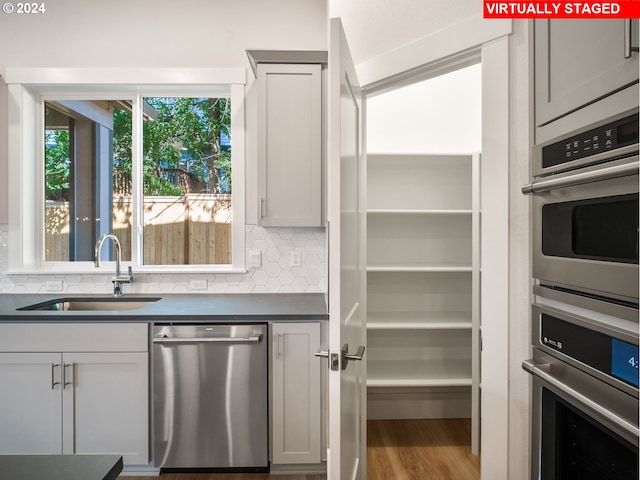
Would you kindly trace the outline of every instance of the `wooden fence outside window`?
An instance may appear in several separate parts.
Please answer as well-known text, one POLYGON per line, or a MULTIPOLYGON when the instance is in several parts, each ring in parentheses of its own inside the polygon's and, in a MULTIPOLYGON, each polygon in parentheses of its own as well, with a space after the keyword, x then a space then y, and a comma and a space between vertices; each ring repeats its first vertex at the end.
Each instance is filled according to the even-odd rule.
MULTIPOLYGON (((231 264, 231 195, 219 194, 188 194, 180 197, 145 197, 143 207, 144 228, 143 261, 145 265, 231 264)), ((47 202, 45 216, 45 261, 69 261, 69 202, 47 202)), ((115 197, 113 207, 112 232, 119 238, 122 248, 122 259, 128 262, 131 258, 131 219, 132 213, 130 197, 115 197)))

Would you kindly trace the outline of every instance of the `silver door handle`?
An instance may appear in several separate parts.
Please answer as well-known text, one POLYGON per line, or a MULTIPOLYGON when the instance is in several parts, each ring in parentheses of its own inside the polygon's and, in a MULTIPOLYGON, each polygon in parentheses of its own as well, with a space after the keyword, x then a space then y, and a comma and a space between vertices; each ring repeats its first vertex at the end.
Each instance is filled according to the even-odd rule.
POLYGON ((232 343, 260 343, 264 336, 261 334, 256 336, 240 337, 206 337, 182 338, 160 337, 153 337, 153 343, 168 344, 184 344, 207 343, 223 343, 227 344, 232 343))
POLYGON ((73 386, 73 373, 74 364, 72 363, 63 363, 62 366, 62 386, 64 390, 67 386, 73 386), (66 371, 67 367, 71 367, 71 381, 66 381, 66 371))
POLYGON ((631 57, 633 52, 639 52, 640 50, 638 47, 634 47, 632 41, 632 19, 625 19, 625 29, 624 52, 624 58, 626 59, 631 57))
POLYGON ((314 354, 316 357, 320 357, 329 358, 329 352, 328 345, 324 344, 322 344, 314 354))
POLYGON ((640 162, 636 161, 628 164, 612 166, 593 171, 585 172, 559 178, 553 178, 532 183, 522 187, 523 194, 538 194, 556 189, 570 187, 588 183, 638 174, 640 162))
POLYGON ((59 363, 55 363, 51 365, 51 389, 54 390, 56 385, 60 385, 62 383, 60 382, 56 382, 54 378, 54 372, 55 368, 60 366, 60 364, 59 363))
POLYGON ((365 350, 365 346, 359 346, 357 352, 354 354, 349 354, 348 351, 349 347, 348 344, 344 344, 342 348, 342 369, 344 370, 348 364, 349 361, 362 361, 365 350))
POLYGON ((541 363, 538 361, 531 359, 522 362, 522 368, 533 376, 537 377, 548 384, 560 390, 572 399, 594 411, 634 437, 638 437, 640 432, 639 427, 635 425, 587 397, 570 386, 558 379, 548 372, 550 365, 549 363, 541 363))

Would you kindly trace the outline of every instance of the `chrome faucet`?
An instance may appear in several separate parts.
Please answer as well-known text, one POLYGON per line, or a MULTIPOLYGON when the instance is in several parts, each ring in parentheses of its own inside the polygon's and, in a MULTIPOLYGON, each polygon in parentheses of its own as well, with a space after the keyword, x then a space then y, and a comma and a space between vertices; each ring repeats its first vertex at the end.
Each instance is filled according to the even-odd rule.
POLYGON ((116 248, 116 274, 111 280, 114 286, 113 297, 122 297, 124 294, 121 288, 121 283, 129 283, 133 282, 132 267, 128 266, 128 275, 121 275, 121 245, 117 237, 113 234, 103 234, 98 240, 95 245, 94 260, 96 268, 100 267, 100 256, 102 247, 105 240, 112 239, 113 242, 116 248))

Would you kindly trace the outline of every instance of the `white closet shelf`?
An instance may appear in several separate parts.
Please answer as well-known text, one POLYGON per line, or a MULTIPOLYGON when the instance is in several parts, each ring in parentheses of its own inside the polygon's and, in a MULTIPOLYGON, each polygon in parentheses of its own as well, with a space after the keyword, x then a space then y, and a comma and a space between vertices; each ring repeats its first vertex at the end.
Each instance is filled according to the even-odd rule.
POLYGON ((370 330, 409 329, 440 330, 472 329, 471 312, 459 311, 420 311, 418 312, 368 312, 367 327, 370 330))
POLYGON ((448 359, 444 360, 369 360, 367 368, 368 370, 367 387, 439 387, 462 386, 471 386, 472 382, 471 375, 471 360, 459 360, 448 359))
POLYGON ((468 265, 456 265, 448 264, 434 265, 436 264, 428 265, 375 265, 370 264, 367 268, 367 272, 444 272, 472 272, 472 266, 468 265))
POLYGON ((437 209, 369 209, 366 213, 373 215, 453 215, 471 215, 473 210, 459 210, 437 209))

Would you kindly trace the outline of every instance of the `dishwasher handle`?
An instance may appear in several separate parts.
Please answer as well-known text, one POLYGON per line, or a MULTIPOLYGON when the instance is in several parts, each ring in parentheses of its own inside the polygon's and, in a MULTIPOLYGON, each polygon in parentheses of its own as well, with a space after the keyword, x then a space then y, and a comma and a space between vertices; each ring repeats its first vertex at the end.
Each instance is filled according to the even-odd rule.
POLYGON ((199 344, 206 343, 229 344, 245 344, 260 343, 263 339, 263 334, 244 337, 187 337, 183 338, 175 337, 153 337, 153 343, 168 344, 199 344))

